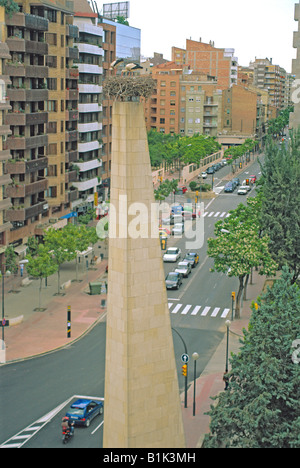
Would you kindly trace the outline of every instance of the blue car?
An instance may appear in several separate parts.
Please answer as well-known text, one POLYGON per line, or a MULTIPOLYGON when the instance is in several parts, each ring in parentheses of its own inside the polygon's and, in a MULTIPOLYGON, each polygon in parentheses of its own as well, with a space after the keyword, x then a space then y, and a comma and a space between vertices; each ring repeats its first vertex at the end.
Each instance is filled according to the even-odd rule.
POLYGON ((103 412, 103 401, 98 401, 87 399, 78 399, 71 405, 66 415, 70 420, 72 422, 76 425, 82 426, 89 427, 91 420, 98 415, 101 415, 103 412))
POLYGON ((232 182, 229 182, 225 185, 224 192, 227 193, 229 192, 230 193, 234 191, 235 190, 235 186, 232 182))

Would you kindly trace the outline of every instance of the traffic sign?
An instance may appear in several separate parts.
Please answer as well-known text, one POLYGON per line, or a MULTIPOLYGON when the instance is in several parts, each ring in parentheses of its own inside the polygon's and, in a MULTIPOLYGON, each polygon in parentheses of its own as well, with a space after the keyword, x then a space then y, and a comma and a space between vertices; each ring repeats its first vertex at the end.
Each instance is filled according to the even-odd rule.
POLYGON ((181 359, 183 363, 188 363, 189 361, 189 355, 185 353, 183 355, 182 353, 181 359))
POLYGON ((8 320, 4 318, 3 318, 1 322, 0 321, 0 326, 3 327, 8 327, 9 325, 9 320, 8 320))

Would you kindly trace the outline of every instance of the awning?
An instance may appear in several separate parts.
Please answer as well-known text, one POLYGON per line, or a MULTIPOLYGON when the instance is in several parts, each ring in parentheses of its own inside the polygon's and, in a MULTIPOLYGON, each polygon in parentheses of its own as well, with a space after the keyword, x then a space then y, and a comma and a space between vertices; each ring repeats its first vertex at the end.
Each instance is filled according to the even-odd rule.
POLYGON ((14 247, 14 252, 19 255, 23 254, 21 253, 26 253, 27 247, 28 246, 23 244, 21 245, 20 245, 16 247, 14 247))

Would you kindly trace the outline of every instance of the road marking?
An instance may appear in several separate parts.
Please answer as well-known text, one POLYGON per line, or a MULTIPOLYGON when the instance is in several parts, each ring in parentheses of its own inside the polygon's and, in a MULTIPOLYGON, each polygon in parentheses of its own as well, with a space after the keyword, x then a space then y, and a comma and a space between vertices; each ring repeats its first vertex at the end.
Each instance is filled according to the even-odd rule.
POLYGON ((207 308, 206 306, 201 314, 201 316, 206 316, 211 308, 212 307, 207 306, 207 308))
POLYGON ((220 213, 221 212, 217 212, 214 216, 214 217, 218 217, 220 213))
POLYGON ((225 310, 224 308, 223 314, 222 312, 221 318, 226 318, 230 310, 231 309, 226 308, 225 310))
POLYGON ((104 420, 92 431, 91 435, 92 435, 103 425, 104 421, 104 420))
POLYGON ((181 313, 182 315, 186 315, 192 306, 193 305, 187 305, 181 313))
POLYGON ((220 309, 219 307, 216 307, 211 315, 212 317, 216 317, 220 309))
POLYGON ((225 216, 226 214, 226 212, 223 212, 220 216, 221 218, 225 216))
POLYGON ((201 308, 201 306, 196 306, 192 312, 191 315, 197 315, 198 312, 201 308))
POLYGON ((182 304, 178 304, 172 311, 173 315, 174 313, 175 315, 182 306, 182 304))

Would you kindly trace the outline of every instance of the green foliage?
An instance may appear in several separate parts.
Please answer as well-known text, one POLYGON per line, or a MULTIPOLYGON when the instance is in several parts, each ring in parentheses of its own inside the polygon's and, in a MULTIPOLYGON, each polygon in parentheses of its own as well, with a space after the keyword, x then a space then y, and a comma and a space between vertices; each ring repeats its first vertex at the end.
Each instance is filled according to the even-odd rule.
POLYGON ((129 23, 124 16, 117 16, 117 23, 122 24, 129 26, 129 23))
POLYGON ((10 18, 15 12, 16 14, 19 10, 19 7, 17 3, 12 0, 0 0, 0 6, 2 6, 5 8, 5 12, 10 18))
POLYGON ((5 251, 5 257, 6 271, 10 271, 13 274, 17 274, 18 270, 18 263, 17 265, 18 258, 17 254, 14 251, 14 250, 13 246, 8 246, 6 250, 5 251))
POLYGON ((290 112, 294 111, 293 110, 293 107, 288 107, 280 112, 279 116, 277 118, 271 119, 268 122, 268 134, 271 135, 276 135, 280 134, 289 123, 290 112))
POLYGON ((241 145, 240 145, 233 147, 227 149, 224 153, 224 157, 232 157, 231 161, 236 159, 242 156, 248 152, 253 150, 254 148, 258 143, 258 142, 249 138, 245 140, 245 142, 241 145))
POLYGON ((297 131, 292 137, 291 143, 287 149, 284 144, 280 148, 270 140, 267 145, 265 153, 265 161, 262 167, 262 182, 260 190, 262 198, 262 207, 259 221, 262 229, 270 238, 270 252, 281 269, 286 263, 292 273, 292 282, 296 281, 300 273, 300 193, 299 189, 300 171, 300 131, 297 131))
POLYGON ((214 259, 214 266, 212 270, 228 274, 229 277, 233 276, 238 277, 240 284, 236 302, 236 317, 239 318, 241 296, 248 280, 252 268, 258 268, 261 275, 265 274, 270 275, 275 273, 277 269, 277 264, 272 258, 269 252, 269 238, 267 235, 261 236, 258 215, 261 203, 259 198, 255 199, 247 199, 247 205, 241 204, 234 210, 230 211, 230 216, 223 221, 216 222, 215 231, 216 238, 208 238, 208 255, 214 259))
POLYGON ((292 360, 293 344, 299 337, 300 323, 300 289, 295 285, 291 285, 291 277, 288 269, 284 267, 281 278, 258 300, 259 310, 253 310, 248 332, 244 329, 244 338, 241 342, 240 352, 231 358, 231 370, 229 374, 229 389, 216 396, 217 404, 211 407, 209 414, 211 418, 210 429, 210 434, 205 437, 204 448, 300 448, 300 365, 292 360))
POLYGON ((174 179, 170 181, 170 180, 167 179, 163 182, 162 182, 158 188, 154 190, 155 200, 159 201, 163 200, 176 190, 178 186, 178 180, 174 179))
POLYGON ((199 164, 203 158, 218 151, 221 147, 213 137, 197 134, 190 137, 183 137, 179 135, 167 134, 163 134, 151 129, 148 133, 148 141, 151 164, 153 167, 157 167, 164 163, 177 165, 182 164, 187 165, 192 163, 199 164))

